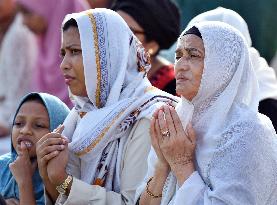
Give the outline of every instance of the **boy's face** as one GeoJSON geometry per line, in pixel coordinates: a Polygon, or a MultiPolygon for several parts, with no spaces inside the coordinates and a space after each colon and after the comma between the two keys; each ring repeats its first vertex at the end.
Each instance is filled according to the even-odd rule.
{"type": "Polygon", "coordinates": [[[36,143],[46,134],[50,132],[50,125],[49,116],[47,111],[45,107],[42,103],[35,101],[27,101],[20,107],[19,111],[16,116],[14,124],[12,130],[12,142],[13,146],[18,154],[21,152],[20,144],[23,141],[27,147],[31,158],[36,156],[36,143]]]}

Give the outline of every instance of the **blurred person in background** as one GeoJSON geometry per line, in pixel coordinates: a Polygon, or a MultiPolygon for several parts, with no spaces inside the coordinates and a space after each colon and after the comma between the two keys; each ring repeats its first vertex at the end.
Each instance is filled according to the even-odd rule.
{"type": "Polygon", "coordinates": [[[242,34],[246,40],[248,47],[251,61],[259,83],[259,112],[268,116],[271,120],[276,131],[277,129],[277,80],[275,72],[273,68],[269,66],[267,62],[264,58],[260,56],[259,52],[253,47],[252,48],[252,43],[250,35],[247,24],[243,18],[236,12],[230,9],[228,9],[221,7],[200,14],[192,19],[188,25],[195,24],[193,23],[204,21],[220,21],[228,24],[239,30],[242,34]]]}
{"type": "Polygon", "coordinates": [[[24,18],[24,24],[36,35],[38,43],[38,56],[36,60],[36,64],[32,81],[32,90],[42,92],[46,92],[55,95],[65,102],[68,106],[73,107],[68,96],[68,89],[64,83],[64,79],[59,69],[61,59],[59,55],[60,47],[60,26],[65,15],[69,13],[82,11],[89,7],[86,1],[76,0],[47,0],[49,1],[41,0],[17,0],[18,6],[24,18]]]}
{"type": "Polygon", "coordinates": [[[153,86],[176,96],[176,82],[174,76],[174,71],[173,64],[160,56],[159,55],[160,49],[167,49],[177,40],[180,30],[180,16],[178,8],[171,0],[139,0],[135,1],[129,0],[117,0],[112,7],[127,23],[130,28],[150,54],[151,58],[151,68],[148,73],[148,77],[153,86]]]}
{"type": "Polygon", "coordinates": [[[8,151],[10,147],[5,145],[9,140],[8,136],[12,122],[12,116],[21,97],[26,94],[29,90],[30,73],[31,73],[34,65],[33,60],[35,57],[36,50],[35,43],[35,39],[31,32],[25,27],[22,21],[22,17],[20,14],[16,14],[16,4],[14,0],[0,0],[0,139],[0,155],[8,151]]]}
{"type": "Polygon", "coordinates": [[[248,28],[251,34],[252,44],[269,63],[275,54],[277,47],[277,31],[276,22],[272,19],[276,19],[276,15],[277,5],[276,0],[267,0],[263,1],[257,0],[243,0],[245,1],[237,0],[215,0],[211,1],[195,0],[173,0],[177,2],[182,14],[181,22],[182,28],[186,27],[190,20],[201,13],[214,9],[220,6],[234,10],[240,14],[244,18],[248,25],[248,28]]]}
{"type": "Polygon", "coordinates": [[[116,1],[114,0],[87,0],[89,4],[92,9],[97,8],[111,8],[112,4],[116,1]]]}

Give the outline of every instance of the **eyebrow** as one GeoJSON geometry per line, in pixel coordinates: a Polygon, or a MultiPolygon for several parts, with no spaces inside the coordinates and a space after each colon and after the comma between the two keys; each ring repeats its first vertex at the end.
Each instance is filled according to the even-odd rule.
{"type": "MultiPolygon", "coordinates": [[[[195,51],[201,53],[199,54],[203,55],[203,52],[195,48],[189,48],[183,47],[184,51],[185,50],[189,52],[195,51]]],[[[182,49],[182,48],[177,48],[175,52],[176,53],[180,52],[182,49]]]]}
{"type": "Polygon", "coordinates": [[[81,45],[79,44],[71,44],[65,47],[66,48],[62,48],[59,50],[67,49],[71,49],[73,47],[78,46],[76,47],[81,47],[81,45]]]}
{"type": "MultiPolygon", "coordinates": [[[[43,116],[35,116],[34,119],[39,120],[47,120],[47,117],[43,116]]],[[[18,114],[15,119],[20,118],[26,118],[26,115],[22,115],[18,114]]]]}

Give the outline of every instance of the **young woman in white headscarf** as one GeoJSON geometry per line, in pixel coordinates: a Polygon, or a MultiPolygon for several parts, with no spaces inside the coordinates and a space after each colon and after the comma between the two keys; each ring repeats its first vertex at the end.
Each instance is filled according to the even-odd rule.
{"type": "Polygon", "coordinates": [[[243,18],[236,12],[232,10],[221,7],[202,13],[195,17],[190,21],[189,25],[193,24],[197,22],[208,21],[218,21],[226,23],[232,26],[240,31],[246,40],[248,47],[249,47],[250,59],[257,77],[259,85],[259,106],[258,108],[260,113],[267,115],[271,120],[276,131],[277,129],[277,81],[276,74],[273,68],[269,66],[267,62],[264,58],[260,56],[259,52],[253,47],[252,48],[252,43],[250,35],[247,24],[243,18]]]}
{"type": "Polygon", "coordinates": [[[151,146],[149,130],[152,114],[157,108],[166,103],[175,103],[178,99],[151,86],[146,76],[150,66],[149,57],[142,46],[123,19],[116,12],[106,9],[95,9],[78,13],[70,14],[65,17],[62,28],[62,36],[61,55],[63,59],[61,67],[65,80],[72,94],[72,98],[75,105],[63,124],[55,132],[45,136],[38,144],[38,161],[40,172],[44,181],[48,197],[47,204],[51,204],[50,198],[58,204],[90,204],[99,205],[108,204],[112,205],[121,204],[133,205],[136,189],[147,172],[147,157],[151,146]],[[63,136],[68,137],[67,141],[63,136]]]}
{"type": "Polygon", "coordinates": [[[259,93],[257,80],[250,59],[247,43],[239,31],[225,23],[208,21],[194,24],[182,33],[178,40],[176,52],[175,68],[176,84],[176,90],[182,97],[179,111],[168,106],[164,106],[154,113],[154,118],[151,123],[151,133],[152,145],[155,151],[151,150],[148,163],[149,167],[144,183],[137,190],[137,196],[140,205],[168,204],[173,205],[204,205],[241,204],[245,205],[260,204],[275,204],[277,200],[277,137],[271,122],[266,116],[258,112],[259,93]],[[187,110],[187,113],[192,113],[191,122],[188,126],[183,123],[185,115],[177,115],[182,110],[187,110]]]}

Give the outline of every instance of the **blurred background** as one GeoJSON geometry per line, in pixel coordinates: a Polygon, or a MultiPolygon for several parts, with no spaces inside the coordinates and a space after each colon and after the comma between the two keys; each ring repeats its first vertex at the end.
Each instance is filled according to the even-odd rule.
{"type": "MultiPolygon", "coordinates": [[[[268,62],[271,62],[273,58],[276,54],[277,44],[277,0],[211,0],[174,0],[178,5],[180,9],[182,18],[181,17],[181,22],[182,28],[186,27],[187,23],[195,16],[203,12],[219,7],[219,6],[234,10],[242,16],[247,23],[250,33],[253,45],[268,62]]],[[[275,66],[275,71],[277,69],[275,66]]]]}
{"type": "MultiPolygon", "coordinates": [[[[60,28],[65,15],[69,13],[78,12],[92,8],[112,8],[123,12],[122,17],[129,17],[124,19],[151,55],[152,68],[148,74],[148,78],[153,85],[167,92],[175,94],[174,62],[175,42],[181,32],[187,25],[192,18],[201,13],[220,7],[231,9],[241,15],[248,25],[252,41],[252,46],[258,50],[261,57],[265,58],[267,62],[261,59],[267,77],[260,80],[268,79],[268,84],[270,88],[277,86],[276,76],[273,70],[277,71],[277,0],[171,0],[176,5],[166,6],[169,0],[0,0],[0,154],[7,152],[10,148],[10,133],[15,109],[22,96],[31,91],[46,92],[57,96],[61,99],[71,108],[72,104],[68,96],[68,89],[59,68],[61,60],[60,56],[61,34],[60,28]],[[134,4],[131,10],[128,4],[134,4]],[[267,69],[267,63],[273,68],[267,69]],[[141,17],[148,20],[141,21],[141,17]]],[[[277,115],[272,106],[266,105],[273,117],[277,115]]],[[[274,106],[277,111],[277,98],[274,106]]],[[[276,93],[275,89],[270,93],[276,93]]],[[[277,117],[275,121],[277,127],[277,117]]]]}

